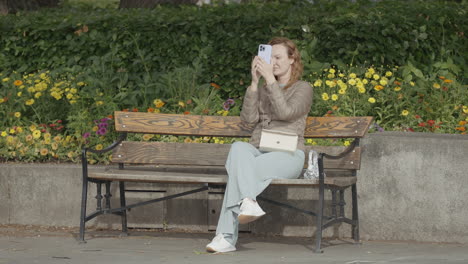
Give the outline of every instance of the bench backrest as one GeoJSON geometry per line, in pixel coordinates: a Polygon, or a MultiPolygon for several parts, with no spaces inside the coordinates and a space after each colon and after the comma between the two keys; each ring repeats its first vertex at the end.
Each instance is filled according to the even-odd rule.
{"type": "MultiPolygon", "coordinates": [[[[115,112],[115,127],[118,132],[133,133],[158,134],[196,136],[235,137],[250,137],[253,127],[245,124],[237,117],[161,114],[134,112],[115,112]]],[[[124,141],[115,149],[111,161],[119,163],[142,164],[187,165],[214,166],[224,166],[230,145],[220,144],[175,143],[157,142],[142,142],[124,141]]],[[[372,121],[372,117],[308,117],[304,138],[352,138],[356,139],[364,137],[372,121]]],[[[354,170],[359,169],[360,163],[361,148],[357,147],[343,158],[335,160],[324,159],[324,167],[328,169],[347,169],[354,170]]],[[[334,155],[341,152],[346,148],[341,146],[308,146],[307,148],[334,155]]]]}

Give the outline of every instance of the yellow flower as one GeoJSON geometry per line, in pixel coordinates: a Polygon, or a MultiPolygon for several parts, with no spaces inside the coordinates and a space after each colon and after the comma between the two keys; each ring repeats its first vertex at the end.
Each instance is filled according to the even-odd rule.
{"type": "Polygon", "coordinates": [[[338,95],[334,94],[331,96],[332,101],[333,100],[334,101],[338,100],[338,95]]]}
{"type": "Polygon", "coordinates": [[[24,83],[20,80],[15,80],[14,83],[15,86],[20,86],[24,83]]]}
{"type": "Polygon", "coordinates": [[[1,134],[2,137],[6,137],[7,136],[7,132],[6,131],[2,131],[1,134]]]}
{"type": "Polygon", "coordinates": [[[396,91],[400,91],[401,89],[401,87],[399,86],[397,86],[393,89],[396,91]]]}
{"type": "Polygon", "coordinates": [[[105,103],[102,101],[96,101],[96,105],[99,106],[99,105],[103,105],[105,103]]]}
{"type": "Polygon", "coordinates": [[[0,103],[4,103],[6,101],[2,98],[0,98],[0,103]]]}
{"type": "Polygon", "coordinates": [[[438,89],[440,89],[441,86],[437,83],[434,83],[433,86],[433,88],[438,89]]]}
{"type": "Polygon", "coordinates": [[[192,143],[192,139],[188,137],[184,139],[184,143],[192,143]]]}
{"type": "Polygon", "coordinates": [[[54,137],[54,141],[57,142],[61,142],[62,141],[62,137],[59,135],[58,135],[54,137]]]}
{"type": "Polygon", "coordinates": [[[153,101],[153,105],[154,104],[156,108],[160,108],[164,106],[165,104],[162,100],[158,99],[156,99],[153,101]]]}
{"type": "Polygon", "coordinates": [[[446,79],[442,81],[445,83],[452,83],[453,81],[454,80],[446,79]]]}
{"type": "Polygon", "coordinates": [[[21,127],[16,127],[16,131],[19,133],[22,133],[23,132],[23,128],[21,127]]]}
{"type": "Polygon", "coordinates": [[[7,82],[11,79],[9,78],[5,78],[1,80],[4,82],[7,82]]]}
{"type": "Polygon", "coordinates": [[[385,88],[381,85],[377,85],[373,88],[377,91],[380,91],[384,89],[385,88]]]}
{"type": "Polygon", "coordinates": [[[329,72],[333,74],[336,72],[335,69],[330,69],[329,72]]]}
{"type": "Polygon", "coordinates": [[[83,86],[86,84],[83,82],[78,82],[77,85],[79,86],[83,86]]]}
{"type": "Polygon", "coordinates": [[[41,92],[36,92],[38,93],[35,93],[34,97],[36,98],[40,98],[42,94],[41,92]]]}
{"type": "Polygon", "coordinates": [[[330,73],[330,74],[327,75],[327,77],[331,79],[334,78],[335,78],[335,74],[330,73]]]}
{"type": "Polygon", "coordinates": [[[316,80],[313,85],[314,87],[318,87],[322,85],[322,80],[316,80]]]}
{"type": "Polygon", "coordinates": [[[143,140],[147,141],[154,137],[154,135],[150,134],[144,134],[143,136],[143,140]]]}
{"type": "Polygon", "coordinates": [[[401,115],[406,116],[409,114],[409,111],[405,110],[403,110],[401,114],[401,115]]]}
{"type": "Polygon", "coordinates": [[[34,125],[30,125],[30,128],[29,126],[30,131],[32,131],[36,130],[36,126],[34,125]]]}
{"type": "Polygon", "coordinates": [[[13,145],[13,144],[15,140],[16,139],[12,136],[7,136],[7,143],[11,145],[13,145]]]}
{"type": "Polygon", "coordinates": [[[26,105],[30,105],[34,104],[35,100],[34,102],[34,99],[30,99],[25,102],[26,105]]]}
{"type": "Polygon", "coordinates": [[[72,88],[71,90],[70,88],[70,93],[74,94],[77,93],[77,89],[76,88],[72,88]]]}
{"type": "Polygon", "coordinates": [[[373,74],[372,78],[375,80],[379,80],[380,78],[381,77],[377,74],[373,74]]]}
{"type": "Polygon", "coordinates": [[[380,84],[384,86],[388,84],[388,81],[387,80],[382,78],[380,81],[380,84]]]}
{"type": "Polygon", "coordinates": [[[328,80],[327,79],[326,84],[327,86],[331,87],[335,87],[336,86],[336,82],[328,80]]]}
{"type": "Polygon", "coordinates": [[[178,104],[180,107],[184,108],[185,107],[185,103],[183,101],[179,101],[178,104]]]}
{"type": "Polygon", "coordinates": [[[344,146],[349,146],[350,145],[350,141],[346,140],[345,142],[344,140],[344,146]]]}
{"type": "Polygon", "coordinates": [[[33,136],[30,134],[28,134],[25,138],[27,142],[28,140],[28,142],[33,140],[33,136]]]}
{"type": "Polygon", "coordinates": [[[153,113],[160,113],[160,109],[156,108],[157,109],[154,109],[153,113]]]}
{"type": "Polygon", "coordinates": [[[306,142],[309,144],[314,145],[318,144],[312,139],[307,139],[306,142]]]}
{"type": "Polygon", "coordinates": [[[372,79],[372,73],[368,72],[366,72],[365,75],[365,77],[370,79],[371,77],[372,79]]]}
{"type": "Polygon", "coordinates": [[[348,79],[348,84],[355,86],[354,85],[356,84],[356,80],[354,79],[350,79],[349,81],[348,79]]]}
{"type": "Polygon", "coordinates": [[[346,94],[346,89],[340,89],[338,92],[338,93],[344,95],[342,94],[346,94]]]}
{"type": "Polygon", "coordinates": [[[91,129],[95,132],[100,128],[97,126],[95,126],[91,129]]]}
{"type": "Polygon", "coordinates": [[[322,99],[325,101],[329,100],[329,95],[327,93],[323,93],[322,95],[322,99]]]}
{"type": "Polygon", "coordinates": [[[357,77],[355,73],[352,73],[348,76],[352,79],[355,79],[357,77]]]}
{"type": "Polygon", "coordinates": [[[411,86],[415,86],[415,83],[411,81],[410,84],[411,86]]]}
{"type": "Polygon", "coordinates": [[[367,84],[368,82],[368,80],[367,79],[363,79],[362,82],[363,84],[367,84]]]}
{"type": "Polygon", "coordinates": [[[342,77],[346,76],[342,73],[338,74],[338,76],[342,78],[342,77]]]}
{"type": "Polygon", "coordinates": [[[465,114],[468,114],[468,106],[463,106],[463,108],[462,109],[465,114]]]}
{"type": "Polygon", "coordinates": [[[394,74],[390,71],[387,71],[385,74],[386,77],[390,77],[394,74]]]}
{"type": "Polygon", "coordinates": [[[43,135],[44,139],[50,139],[51,138],[51,134],[49,133],[44,133],[43,135]]]}
{"type": "Polygon", "coordinates": [[[372,67],[370,68],[369,68],[367,72],[371,73],[369,74],[374,74],[375,72],[375,71],[372,67]]]}
{"type": "Polygon", "coordinates": [[[348,88],[346,84],[342,83],[340,83],[339,86],[341,89],[346,90],[348,88]]]}
{"type": "Polygon", "coordinates": [[[23,94],[22,93],[21,91],[17,93],[18,98],[19,97],[23,94]]]}
{"type": "Polygon", "coordinates": [[[73,94],[69,93],[66,95],[66,98],[70,100],[71,99],[73,98],[73,94]]]}
{"type": "Polygon", "coordinates": [[[20,118],[21,117],[21,113],[19,112],[15,112],[14,115],[16,118],[20,118]]]}
{"type": "Polygon", "coordinates": [[[95,149],[98,150],[102,150],[103,149],[103,145],[101,144],[97,144],[99,145],[96,145],[95,149]]]}
{"type": "Polygon", "coordinates": [[[76,155],[75,154],[73,151],[71,151],[67,153],[67,157],[72,158],[76,155]]]}
{"type": "Polygon", "coordinates": [[[52,144],[51,146],[53,150],[57,150],[58,148],[58,143],[54,143],[56,142],[52,143],[52,144]]]}
{"type": "Polygon", "coordinates": [[[368,102],[373,104],[374,103],[376,102],[375,98],[371,97],[368,99],[368,102]]]}
{"type": "Polygon", "coordinates": [[[42,156],[46,156],[48,153],[49,152],[48,149],[44,148],[43,147],[40,151],[40,153],[42,156]]]}
{"type": "Polygon", "coordinates": [[[359,87],[358,89],[359,93],[365,93],[366,91],[367,90],[363,87],[359,87]]]}
{"type": "Polygon", "coordinates": [[[11,128],[9,131],[10,134],[15,134],[16,130],[15,132],[15,129],[11,128]]]}

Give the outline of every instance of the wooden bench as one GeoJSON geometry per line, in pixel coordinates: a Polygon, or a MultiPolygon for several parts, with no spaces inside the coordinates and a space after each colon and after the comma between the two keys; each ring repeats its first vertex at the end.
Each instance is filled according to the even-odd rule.
{"type": "MultiPolygon", "coordinates": [[[[115,130],[121,133],[119,139],[110,146],[101,150],[84,148],[82,152],[83,182],[79,240],[84,243],[85,223],[101,214],[116,214],[121,216],[122,232],[127,233],[127,218],[126,211],[132,208],[148,204],[225,186],[227,177],[224,165],[230,148],[230,144],[188,143],[177,143],[142,141],[125,141],[128,133],[134,133],[195,136],[228,137],[250,137],[253,127],[245,124],[238,117],[183,115],[128,112],[115,112],[115,130]],[[167,183],[188,184],[202,184],[203,187],[177,194],[129,205],[126,204],[125,193],[125,182],[167,183]],[[98,172],[88,171],[87,152],[104,153],[112,150],[112,163],[118,163],[117,167],[98,172]],[[93,212],[86,215],[88,183],[94,183],[97,187],[97,209],[93,212]],[[112,182],[119,182],[120,207],[112,208],[110,202],[110,186],[112,182]],[[105,193],[103,197],[101,188],[105,184],[105,193]]],[[[307,179],[279,179],[271,181],[271,185],[318,187],[318,207],[316,213],[259,196],[257,199],[305,213],[316,217],[316,235],[315,252],[321,252],[322,230],[337,223],[346,223],[352,225],[352,237],[357,243],[359,239],[359,226],[356,181],[356,171],[359,169],[362,149],[359,145],[359,140],[367,133],[373,117],[308,117],[304,138],[349,138],[354,140],[348,147],[340,146],[307,146],[319,152],[319,162],[320,176],[319,180],[307,179]],[[344,190],[350,187],[352,192],[352,218],[347,218],[344,214],[344,190]],[[324,192],[326,188],[332,191],[331,216],[324,216],[324,192]]]]}

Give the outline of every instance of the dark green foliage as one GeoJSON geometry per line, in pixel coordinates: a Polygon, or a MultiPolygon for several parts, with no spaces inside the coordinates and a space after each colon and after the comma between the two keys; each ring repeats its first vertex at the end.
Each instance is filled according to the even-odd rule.
{"type": "Polygon", "coordinates": [[[319,69],[322,63],[347,64],[403,65],[410,61],[420,68],[447,57],[453,58],[455,64],[462,66],[466,75],[467,43],[465,34],[467,22],[466,3],[431,1],[359,1],[355,4],[348,1],[318,1],[314,4],[301,1],[283,3],[251,4],[200,7],[190,6],[160,6],[154,9],[131,9],[127,10],[70,8],[46,9],[33,13],[0,16],[0,71],[32,72],[41,69],[93,73],[99,78],[103,71],[112,76],[125,74],[124,84],[118,77],[106,79],[108,89],[117,89],[117,84],[132,89],[148,88],[163,73],[199,62],[202,69],[200,83],[215,82],[222,86],[223,95],[234,97],[244,94],[245,84],[250,81],[249,72],[250,60],[255,54],[259,43],[264,43],[274,36],[284,36],[295,39],[303,53],[307,73],[319,69]]]}

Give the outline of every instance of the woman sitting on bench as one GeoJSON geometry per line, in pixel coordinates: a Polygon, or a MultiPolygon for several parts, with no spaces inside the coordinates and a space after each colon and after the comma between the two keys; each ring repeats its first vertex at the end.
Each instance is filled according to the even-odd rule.
{"type": "Polygon", "coordinates": [[[256,125],[249,142],[235,142],[231,148],[226,163],[226,168],[229,175],[215,237],[205,248],[210,252],[228,252],[236,250],[235,245],[238,238],[238,225],[248,223],[257,219],[265,214],[256,201],[256,197],[269,185],[272,179],[289,178],[298,178],[304,166],[304,131],[306,123],[306,119],[312,104],[313,91],[309,83],[299,80],[303,71],[303,67],[298,49],[292,41],[286,38],[273,38],[268,44],[272,46],[271,65],[257,55],[253,60],[251,66],[252,81],[245,94],[241,115],[241,121],[256,125]],[[266,129],[292,133],[298,135],[297,148],[293,153],[278,151],[267,152],[258,150],[262,131],[262,129],[266,129]],[[259,88],[259,80],[262,77],[266,83],[259,88]]]}

